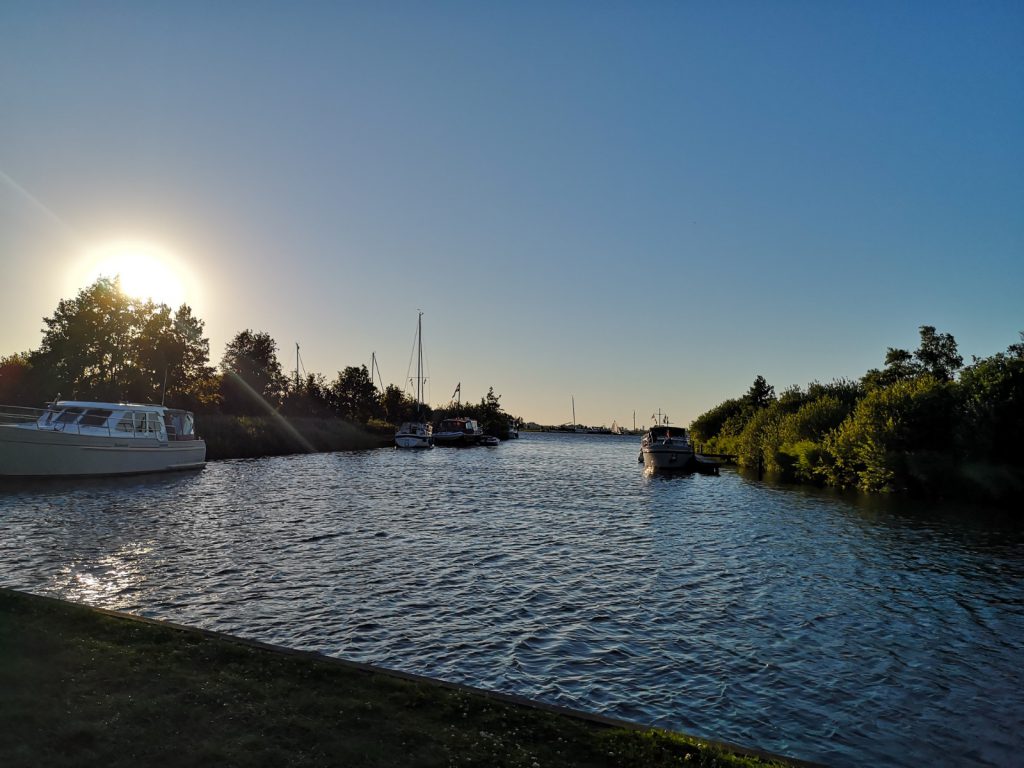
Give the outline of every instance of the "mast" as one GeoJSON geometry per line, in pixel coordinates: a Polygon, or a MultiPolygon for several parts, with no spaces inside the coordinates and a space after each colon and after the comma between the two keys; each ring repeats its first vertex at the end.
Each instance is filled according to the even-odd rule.
{"type": "Polygon", "coordinates": [[[575,431],[576,423],[575,411],[574,400],[574,396],[570,396],[572,397],[572,417],[573,415],[572,422],[573,428],[575,431]]]}
{"type": "Polygon", "coordinates": [[[300,365],[300,361],[299,354],[300,346],[298,342],[296,342],[296,358],[295,381],[295,387],[297,393],[300,385],[299,375],[300,365]]]}
{"type": "Polygon", "coordinates": [[[380,386],[381,391],[383,394],[384,388],[382,377],[375,356],[375,352],[371,352],[371,360],[370,373],[371,383],[373,383],[375,373],[380,386]]]}
{"type": "Polygon", "coordinates": [[[417,416],[420,412],[420,406],[422,399],[422,364],[423,360],[422,345],[422,310],[418,314],[418,323],[417,334],[418,346],[417,369],[417,416]]]}

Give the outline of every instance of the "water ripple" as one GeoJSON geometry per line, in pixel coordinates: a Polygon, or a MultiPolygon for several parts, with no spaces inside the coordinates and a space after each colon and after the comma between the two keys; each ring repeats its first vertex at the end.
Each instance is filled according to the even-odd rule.
{"type": "Polygon", "coordinates": [[[966,525],[932,510],[911,510],[891,500],[858,500],[821,492],[766,486],[726,471],[721,477],[646,477],[636,463],[636,440],[601,437],[531,435],[493,450],[375,451],[212,463],[201,473],[118,480],[11,484],[0,487],[0,579],[6,585],[512,693],[839,765],[1012,764],[1024,748],[1024,544],[1018,532],[966,525]]]}

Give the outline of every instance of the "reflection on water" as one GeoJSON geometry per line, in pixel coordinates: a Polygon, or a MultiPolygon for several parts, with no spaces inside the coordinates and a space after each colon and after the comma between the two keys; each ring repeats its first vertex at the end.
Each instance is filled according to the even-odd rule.
{"type": "Polygon", "coordinates": [[[0,486],[0,583],[20,588],[499,690],[840,765],[1010,764],[1024,747],[1019,720],[1024,704],[1024,549],[1021,535],[963,515],[952,519],[893,500],[868,500],[815,490],[772,487],[725,470],[721,476],[647,477],[636,461],[637,441],[607,436],[529,435],[491,450],[377,451],[211,463],[203,472],[118,480],[0,486]]]}

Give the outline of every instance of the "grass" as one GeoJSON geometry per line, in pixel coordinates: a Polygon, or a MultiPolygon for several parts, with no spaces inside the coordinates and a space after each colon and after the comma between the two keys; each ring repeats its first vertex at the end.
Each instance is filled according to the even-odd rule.
{"type": "Polygon", "coordinates": [[[552,766],[749,766],[780,765],[668,732],[611,727],[594,721],[430,681],[409,679],[315,655],[286,652],[217,635],[117,615],[0,588],[0,765],[7,766],[269,766],[474,766],[532,768],[552,766]]]}

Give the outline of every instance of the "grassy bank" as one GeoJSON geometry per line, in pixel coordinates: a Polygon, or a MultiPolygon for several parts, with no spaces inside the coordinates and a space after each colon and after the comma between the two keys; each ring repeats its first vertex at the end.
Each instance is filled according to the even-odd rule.
{"type": "Polygon", "coordinates": [[[0,748],[0,765],[9,766],[480,766],[757,766],[777,764],[666,732],[613,727],[608,724],[426,680],[403,677],[310,654],[300,654],[0,589],[0,748]]]}
{"type": "Polygon", "coordinates": [[[242,458],[310,452],[369,449],[393,444],[393,431],[369,431],[339,419],[302,417],[298,418],[215,415],[201,414],[198,421],[198,431],[207,443],[207,460],[242,458]]]}

